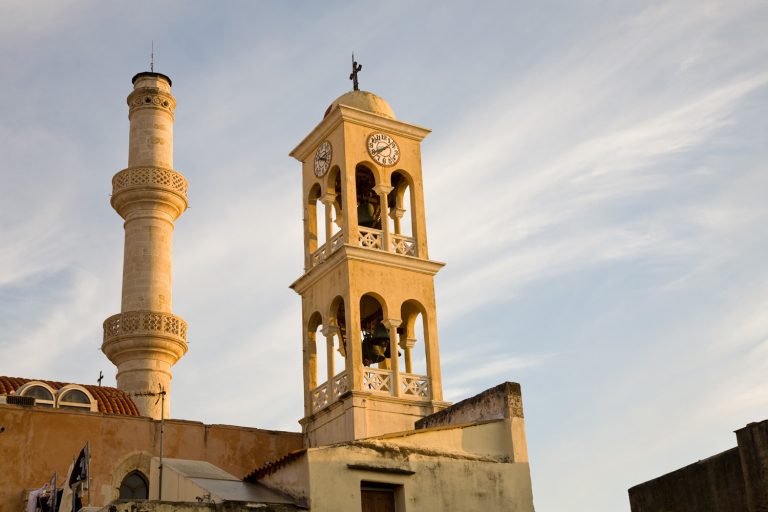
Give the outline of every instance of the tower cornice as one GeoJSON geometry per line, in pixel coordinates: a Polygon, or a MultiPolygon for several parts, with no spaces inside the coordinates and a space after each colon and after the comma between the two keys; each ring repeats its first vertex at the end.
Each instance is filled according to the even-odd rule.
{"type": "Polygon", "coordinates": [[[344,244],[341,248],[332,254],[323,264],[312,268],[290,285],[291,289],[301,294],[328,273],[332,271],[340,264],[346,261],[361,261],[373,263],[392,268],[412,271],[433,276],[443,267],[446,263],[363,248],[348,244],[344,244]]]}

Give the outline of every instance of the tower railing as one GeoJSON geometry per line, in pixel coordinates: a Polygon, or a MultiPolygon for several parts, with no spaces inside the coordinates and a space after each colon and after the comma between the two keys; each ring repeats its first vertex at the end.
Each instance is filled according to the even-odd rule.
{"type": "Polygon", "coordinates": [[[311,262],[313,267],[317,266],[328,258],[332,254],[342,246],[344,242],[343,237],[343,232],[340,231],[332,236],[330,240],[315,251],[312,255],[311,262]]]}
{"type": "MultiPolygon", "coordinates": [[[[344,371],[334,376],[330,382],[324,382],[311,391],[311,403],[312,411],[319,411],[339,400],[341,396],[349,390],[349,381],[347,373],[344,371]]],[[[393,372],[387,369],[371,368],[365,367],[363,371],[363,378],[362,391],[389,396],[398,396],[395,390],[399,387],[393,384],[394,378],[393,372]]],[[[422,400],[426,401],[431,399],[431,389],[429,377],[423,375],[400,373],[399,380],[400,397],[412,400],[422,400]]]]}
{"type": "MultiPolygon", "coordinates": [[[[382,230],[360,226],[358,228],[358,246],[371,249],[384,250],[384,235],[382,230]]],[[[390,234],[391,241],[388,252],[410,256],[417,256],[417,246],[415,238],[399,234],[390,234]]]]}

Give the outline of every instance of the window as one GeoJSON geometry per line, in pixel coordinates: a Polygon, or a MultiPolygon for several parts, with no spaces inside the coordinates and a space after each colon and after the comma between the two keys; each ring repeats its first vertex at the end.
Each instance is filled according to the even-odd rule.
{"type": "Polygon", "coordinates": [[[119,499],[148,499],[148,484],[146,479],[142,473],[138,471],[132,471],[122,480],[119,492],[119,499]]]}
{"type": "Polygon", "coordinates": [[[57,407],[64,409],[69,409],[87,411],[92,410],[92,403],[91,399],[83,390],[75,388],[63,388],[59,393],[57,404],[57,407]]]}
{"type": "Polygon", "coordinates": [[[396,492],[399,486],[374,482],[369,482],[363,481],[361,484],[361,498],[362,512],[396,512],[396,492]]]}
{"type": "Polygon", "coordinates": [[[21,387],[19,395],[35,398],[35,405],[37,406],[50,408],[54,407],[54,399],[52,391],[42,385],[35,384],[23,387],[21,387]]]}

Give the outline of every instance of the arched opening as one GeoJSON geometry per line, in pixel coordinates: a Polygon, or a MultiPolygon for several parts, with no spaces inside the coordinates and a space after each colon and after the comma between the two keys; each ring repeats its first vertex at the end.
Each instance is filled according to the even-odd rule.
{"type": "Polygon", "coordinates": [[[334,166],[328,173],[326,184],[327,188],[327,195],[334,198],[332,205],[326,205],[326,208],[331,208],[330,215],[330,219],[331,237],[335,236],[338,232],[342,230],[344,221],[343,216],[341,185],[341,174],[338,166],[334,166]]]}
{"type": "Polygon", "coordinates": [[[308,254],[312,257],[318,248],[325,240],[325,223],[318,218],[318,205],[321,192],[320,184],[315,184],[310,190],[305,207],[306,208],[305,215],[307,242],[306,240],[308,254]]]}
{"type": "MultiPolygon", "coordinates": [[[[311,315],[307,325],[307,348],[306,346],[307,355],[308,386],[311,391],[318,386],[320,382],[325,381],[326,370],[324,358],[318,358],[318,340],[323,338],[320,332],[322,324],[322,318],[320,313],[316,312],[311,315]]],[[[324,354],[324,351],[319,352],[324,354]]]]}
{"type": "Polygon", "coordinates": [[[402,394],[406,396],[410,395],[425,398],[431,398],[429,385],[427,355],[426,347],[429,335],[426,319],[426,312],[422,305],[414,300],[407,300],[401,307],[402,324],[398,331],[399,337],[399,345],[403,352],[401,367],[402,371],[402,394]]]}
{"type": "Polygon", "coordinates": [[[376,363],[381,367],[386,367],[386,359],[389,358],[389,336],[388,331],[383,322],[383,307],[379,300],[370,294],[366,294],[361,297],[360,304],[360,318],[362,349],[362,358],[364,366],[371,366],[376,363]]]}
{"type": "Polygon", "coordinates": [[[417,247],[414,237],[415,229],[415,216],[412,211],[413,197],[413,189],[410,178],[402,171],[394,171],[391,176],[391,183],[392,189],[388,196],[390,232],[392,233],[392,240],[393,252],[416,257],[417,247]]]}
{"type": "Polygon", "coordinates": [[[390,357],[391,353],[389,331],[384,322],[384,313],[383,302],[372,294],[364,294],[360,300],[360,319],[362,358],[363,365],[367,368],[363,372],[363,388],[370,391],[391,393],[393,388],[390,357]],[[371,367],[378,364],[378,368],[371,367]]]}
{"type": "MultiPolygon", "coordinates": [[[[361,232],[367,229],[381,230],[381,208],[380,199],[374,190],[376,183],[373,172],[363,164],[357,164],[355,173],[358,226],[364,228],[361,232]]],[[[378,238],[379,245],[375,248],[381,248],[381,237],[378,238]]]]}
{"type": "Polygon", "coordinates": [[[329,317],[329,324],[333,332],[333,346],[331,347],[332,353],[330,358],[333,362],[333,366],[336,375],[345,371],[346,361],[346,354],[347,332],[344,301],[342,297],[338,295],[332,302],[329,317]]]}
{"type": "Polygon", "coordinates": [[[133,500],[142,499],[148,499],[148,480],[140,471],[134,470],[126,475],[121,482],[119,490],[119,499],[133,500]]]}

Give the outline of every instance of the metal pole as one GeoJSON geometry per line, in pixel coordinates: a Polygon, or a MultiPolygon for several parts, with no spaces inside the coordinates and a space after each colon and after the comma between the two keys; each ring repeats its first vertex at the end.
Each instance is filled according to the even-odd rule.
{"type": "Polygon", "coordinates": [[[158,500],[161,501],[162,499],[163,471],[163,449],[164,427],[164,403],[165,391],[162,389],[160,393],[161,397],[161,412],[160,435],[160,445],[159,468],[159,479],[158,500]]]}

